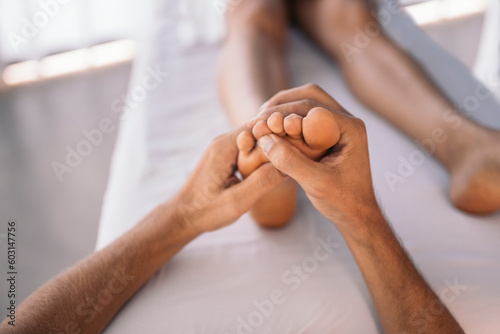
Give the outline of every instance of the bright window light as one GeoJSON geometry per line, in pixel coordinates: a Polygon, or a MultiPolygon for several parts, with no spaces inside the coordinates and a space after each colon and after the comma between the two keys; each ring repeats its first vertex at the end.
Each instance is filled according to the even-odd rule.
{"type": "Polygon", "coordinates": [[[75,50],[48,56],[38,61],[33,60],[13,64],[6,67],[2,74],[2,81],[7,87],[12,86],[16,86],[57,77],[78,73],[97,68],[101,68],[131,61],[135,55],[136,45],[134,40],[119,40],[117,41],[97,45],[89,48],[75,50]]]}
{"type": "Polygon", "coordinates": [[[13,64],[6,67],[3,72],[2,77],[3,82],[8,86],[14,86],[28,83],[33,82],[38,80],[38,61],[27,61],[24,62],[13,64]]]}
{"type": "Polygon", "coordinates": [[[61,76],[84,71],[88,68],[87,59],[87,49],[81,49],[72,51],[49,56],[42,59],[39,63],[39,73],[42,78],[49,78],[61,76]]]}
{"type": "Polygon", "coordinates": [[[135,57],[135,51],[136,43],[131,40],[122,40],[94,46],[89,49],[93,67],[101,67],[130,61],[135,57]]]}
{"type": "Polygon", "coordinates": [[[425,25],[435,23],[446,20],[457,19],[465,16],[482,13],[486,10],[488,4],[488,0],[434,0],[413,5],[406,7],[407,12],[410,14],[418,25],[425,25]]]}

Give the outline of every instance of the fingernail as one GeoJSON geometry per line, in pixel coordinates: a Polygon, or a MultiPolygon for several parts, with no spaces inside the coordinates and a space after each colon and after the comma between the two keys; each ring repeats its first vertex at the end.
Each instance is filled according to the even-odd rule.
{"type": "Polygon", "coordinates": [[[274,144],[274,140],[268,135],[261,137],[258,141],[258,143],[261,148],[266,155],[267,155],[274,144]]]}

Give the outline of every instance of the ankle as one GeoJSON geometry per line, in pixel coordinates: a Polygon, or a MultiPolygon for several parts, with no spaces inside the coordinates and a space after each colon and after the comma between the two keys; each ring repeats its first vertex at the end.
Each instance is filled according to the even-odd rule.
{"type": "Polygon", "coordinates": [[[495,142],[495,136],[499,136],[496,132],[485,128],[477,124],[468,121],[459,128],[450,133],[449,139],[446,141],[445,146],[443,159],[441,159],[447,168],[452,174],[457,171],[461,170],[462,166],[470,161],[470,160],[482,155],[495,142]]]}

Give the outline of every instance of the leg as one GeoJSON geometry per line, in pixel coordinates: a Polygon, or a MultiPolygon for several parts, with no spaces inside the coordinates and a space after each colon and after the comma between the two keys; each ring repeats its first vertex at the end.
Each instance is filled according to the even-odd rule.
{"type": "Polygon", "coordinates": [[[454,110],[451,104],[427,77],[411,57],[394,45],[382,32],[380,25],[372,15],[368,0],[297,0],[294,7],[298,22],[307,33],[327,52],[338,60],[346,80],[355,94],[369,107],[380,114],[431,151],[444,165],[450,172],[452,179],[450,195],[453,204],[463,210],[475,213],[489,213],[500,209],[500,132],[484,128],[454,110]]]}
{"type": "MultiPolygon", "coordinates": [[[[219,77],[219,88],[221,99],[231,121],[234,126],[240,126],[254,116],[261,105],[279,91],[290,87],[284,57],[287,35],[287,8],[284,0],[245,0],[228,12],[227,22],[228,34],[225,44],[222,57],[222,65],[219,77]]],[[[260,199],[251,211],[253,217],[260,225],[268,227],[276,227],[283,226],[294,217],[297,187],[295,181],[287,181],[284,185],[260,199]]],[[[253,138],[247,138],[249,142],[241,144],[241,138],[238,144],[254,146],[253,138]]]]}
{"type": "Polygon", "coordinates": [[[242,2],[232,10],[228,12],[227,24],[228,34],[224,47],[219,78],[219,90],[222,101],[232,123],[236,127],[242,125],[255,115],[259,107],[267,100],[280,90],[287,89],[290,85],[284,55],[287,37],[287,8],[284,0],[251,0],[242,2]]]}

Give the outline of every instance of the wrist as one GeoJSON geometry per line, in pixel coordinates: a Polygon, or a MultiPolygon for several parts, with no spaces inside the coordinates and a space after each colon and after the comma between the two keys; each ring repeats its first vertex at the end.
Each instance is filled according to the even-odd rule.
{"type": "Polygon", "coordinates": [[[171,200],[162,204],[156,209],[161,217],[159,220],[163,230],[175,231],[176,234],[188,237],[192,236],[194,238],[204,232],[197,228],[195,222],[196,214],[194,209],[184,204],[176,198],[171,200]]]}
{"type": "Polygon", "coordinates": [[[165,210],[169,211],[173,221],[175,221],[176,228],[180,230],[189,234],[194,234],[198,235],[207,232],[203,228],[202,220],[205,215],[203,210],[194,206],[192,203],[188,203],[178,196],[177,196],[165,204],[165,210]]]}
{"type": "Polygon", "coordinates": [[[364,243],[370,242],[375,237],[386,235],[387,231],[390,229],[385,218],[378,205],[376,204],[356,209],[357,210],[346,219],[348,223],[337,226],[346,240],[349,239],[364,243]]]}
{"type": "Polygon", "coordinates": [[[162,265],[175,253],[193,240],[200,234],[195,229],[191,228],[184,223],[174,202],[170,201],[159,205],[153,210],[138,224],[125,235],[121,241],[123,248],[127,248],[131,245],[137,245],[135,248],[146,249],[148,252],[149,261],[158,265],[162,265]]]}

